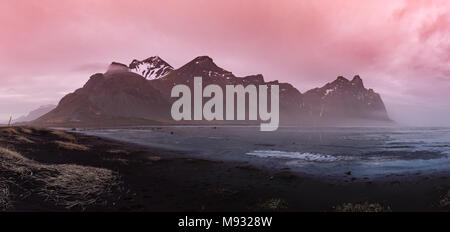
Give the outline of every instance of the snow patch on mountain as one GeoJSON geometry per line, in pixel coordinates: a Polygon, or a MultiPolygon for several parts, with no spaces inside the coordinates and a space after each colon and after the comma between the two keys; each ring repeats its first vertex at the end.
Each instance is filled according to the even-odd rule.
{"type": "Polygon", "coordinates": [[[158,56],[155,56],[151,57],[141,61],[137,60],[133,60],[131,64],[129,66],[129,70],[142,76],[149,80],[162,78],[163,77],[167,75],[174,70],[174,68],[158,56]]]}

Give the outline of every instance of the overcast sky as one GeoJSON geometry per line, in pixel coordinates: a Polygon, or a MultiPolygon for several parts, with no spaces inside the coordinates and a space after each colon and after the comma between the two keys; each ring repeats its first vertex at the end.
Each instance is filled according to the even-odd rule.
{"type": "Polygon", "coordinates": [[[291,83],[302,92],[314,87],[321,86],[341,75],[351,78],[358,73],[367,86],[380,93],[392,118],[401,123],[411,125],[450,125],[450,1],[414,0],[407,1],[379,0],[296,0],[247,0],[188,0],[184,1],[158,0],[133,1],[129,0],[71,0],[3,0],[0,9],[0,121],[5,120],[11,115],[18,116],[45,104],[56,103],[66,94],[82,86],[94,72],[104,72],[108,64],[113,61],[129,64],[132,59],[143,59],[157,54],[176,68],[198,56],[203,55],[211,56],[217,64],[239,76],[262,73],[266,80],[278,80],[291,83]]]}

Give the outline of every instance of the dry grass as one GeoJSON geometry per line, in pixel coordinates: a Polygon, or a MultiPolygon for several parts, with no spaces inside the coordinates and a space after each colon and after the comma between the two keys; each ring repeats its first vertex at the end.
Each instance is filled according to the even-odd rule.
{"type": "Polygon", "coordinates": [[[34,134],[33,133],[32,129],[31,128],[21,127],[20,126],[20,131],[23,133],[30,135],[34,134]]]}
{"type": "Polygon", "coordinates": [[[15,141],[16,140],[23,143],[33,143],[35,142],[23,136],[17,135],[15,137],[15,141]]]}
{"type": "Polygon", "coordinates": [[[0,147],[0,154],[2,157],[2,159],[4,155],[5,156],[9,158],[24,159],[26,158],[24,157],[20,154],[16,152],[3,147],[0,147]]]}
{"type": "Polygon", "coordinates": [[[50,132],[54,135],[58,136],[60,139],[65,140],[74,141],[76,140],[75,136],[72,135],[63,131],[59,130],[53,130],[50,132]]]}
{"type": "Polygon", "coordinates": [[[29,135],[33,133],[31,129],[27,128],[17,127],[9,127],[7,128],[3,127],[5,128],[0,128],[0,142],[9,141],[13,142],[26,143],[33,143],[35,142],[25,136],[27,134],[29,135]]]}
{"type": "Polygon", "coordinates": [[[59,141],[55,141],[56,144],[61,148],[69,150],[86,151],[90,150],[88,149],[90,148],[84,145],[77,144],[70,142],[59,141]]]}
{"type": "Polygon", "coordinates": [[[391,212],[391,208],[388,206],[382,206],[381,204],[377,203],[371,203],[366,202],[362,203],[345,203],[336,207],[334,207],[336,212],[391,212]]]}
{"type": "Polygon", "coordinates": [[[9,134],[10,135],[17,135],[19,134],[19,130],[18,132],[17,128],[11,127],[4,127],[6,128],[2,128],[1,127],[0,132],[9,134]]]}
{"type": "Polygon", "coordinates": [[[84,210],[87,206],[103,205],[107,204],[105,198],[113,189],[118,187],[120,183],[116,174],[110,170],[106,169],[75,165],[61,164],[52,165],[39,163],[29,159],[16,152],[0,146],[0,169],[2,173],[0,177],[0,208],[10,207],[10,194],[8,189],[12,188],[19,189],[17,197],[22,199],[31,198],[34,200],[38,199],[52,205],[69,209],[74,208],[84,210]]]}

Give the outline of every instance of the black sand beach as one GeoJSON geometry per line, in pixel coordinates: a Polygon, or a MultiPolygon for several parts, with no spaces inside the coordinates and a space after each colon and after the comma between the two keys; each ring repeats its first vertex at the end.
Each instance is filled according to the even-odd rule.
{"type": "Polygon", "coordinates": [[[204,159],[186,158],[182,152],[150,147],[57,130],[26,127],[0,127],[0,209],[8,211],[446,211],[450,210],[450,182],[448,173],[393,175],[375,179],[355,179],[351,173],[343,173],[341,179],[328,179],[294,173],[288,169],[280,170],[264,170],[243,162],[210,161],[204,159]]]}

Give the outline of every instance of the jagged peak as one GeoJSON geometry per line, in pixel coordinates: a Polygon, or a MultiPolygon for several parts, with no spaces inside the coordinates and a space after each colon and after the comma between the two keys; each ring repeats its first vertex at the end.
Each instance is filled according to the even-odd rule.
{"type": "Polygon", "coordinates": [[[150,57],[145,59],[141,62],[150,62],[163,61],[165,62],[161,57],[157,56],[152,56],[150,57]]]}
{"type": "Polygon", "coordinates": [[[208,56],[198,56],[180,68],[179,71],[196,72],[196,75],[202,75],[205,73],[209,76],[228,76],[232,75],[232,73],[218,66],[214,63],[212,58],[208,56]]]}
{"type": "Polygon", "coordinates": [[[349,82],[350,81],[346,78],[342,76],[338,76],[336,80],[337,81],[345,82],[349,82]]]}
{"type": "Polygon", "coordinates": [[[342,76],[338,76],[337,79],[331,82],[329,82],[321,88],[328,89],[335,88],[340,86],[341,87],[346,86],[350,81],[344,77],[342,76]]]}
{"type": "Polygon", "coordinates": [[[353,79],[351,80],[354,81],[362,81],[361,77],[359,75],[355,75],[353,79]]]}
{"type": "Polygon", "coordinates": [[[363,80],[361,79],[359,75],[355,75],[351,82],[352,86],[353,85],[359,86],[364,88],[363,80]]]}
{"type": "Polygon", "coordinates": [[[135,59],[130,63],[129,68],[132,69],[136,68],[137,65],[144,63],[165,63],[163,64],[172,68],[173,67],[160,57],[158,56],[152,56],[142,60],[135,59]]]}
{"type": "Polygon", "coordinates": [[[218,67],[214,62],[212,58],[208,56],[198,56],[186,64],[185,66],[189,66],[196,65],[194,66],[213,67],[218,67]]]}
{"type": "Polygon", "coordinates": [[[169,64],[161,58],[158,56],[152,56],[143,60],[139,60],[135,59],[130,63],[129,67],[130,71],[138,74],[146,78],[147,79],[158,79],[163,77],[169,74],[174,68],[169,64]]]}

